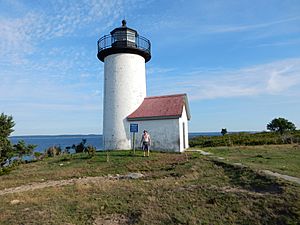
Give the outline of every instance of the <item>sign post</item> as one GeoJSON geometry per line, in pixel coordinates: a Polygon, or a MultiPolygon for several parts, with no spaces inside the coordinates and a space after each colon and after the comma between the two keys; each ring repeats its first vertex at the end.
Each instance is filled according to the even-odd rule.
{"type": "Polygon", "coordinates": [[[135,133],[139,132],[138,131],[138,124],[130,124],[130,132],[134,134],[132,135],[133,137],[132,144],[133,142],[132,146],[133,144],[133,152],[135,156],[135,133]]]}

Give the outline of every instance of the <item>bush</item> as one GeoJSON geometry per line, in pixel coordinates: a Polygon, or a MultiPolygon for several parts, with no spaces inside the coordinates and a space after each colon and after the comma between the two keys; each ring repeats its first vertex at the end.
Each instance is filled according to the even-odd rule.
{"type": "Polygon", "coordinates": [[[23,160],[23,156],[27,155],[31,155],[33,151],[36,146],[34,145],[28,145],[22,140],[17,143],[18,144],[13,145],[9,139],[9,137],[14,130],[12,129],[15,125],[14,121],[12,116],[8,116],[1,112],[0,117],[0,174],[6,173],[10,171],[7,167],[12,167],[12,164],[16,161],[21,161],[23,160]]]}
{"type": "Polygon", "coordinates": [[[294,131],[280,135],[280,133],[270,132],[251,133],[247,133],[243,132],[239,133],[226,134],[225,136],[200,136],[190,139],[189,143],[190,147],[206,147],[229,146],[237,146],[244,145],[248,146],[261,145],[284,144],[300,143],[300,130],[294,131]]]}
{"type": "Polygon", "coordinates": [[[86,148],[85,143],[86,145],[86,139],[82,139],[82,141],[77,145],[73,144],[75,145],[72,146],[73,150],[74,148],[76,153],[80,153],[84,152],[86,148]]]}
{"type": "Polygon", "coordinates": [[[87,155],[94,156],[96,153],[96,148],[94,146],[90,145],[84,150],[89,154],[87,155]]]}
{"type": "Polygon", "coordinates": [[[39,160],[44,159],[42,158],[46,155],[40,152],[34,152],[33,154],[36,160],[39,160]]]}
{"type": "Polygon", "coordinates": [[[61,154],[62,151],[60,146],[51,146],[53,147],[49,147],[45,152],[45,154],[49,157],[53,157],[61,154]]]}
{"type": "Polygon", "coordinates": [[[4,167],[0,168],[0,176],[6,174],[7,174],[20,164],[20,161],[13,161],[13,162],[9,164],[11,165],[4,167]]]}
{"type": "Polygon", "coordinates": [[[87,141],[85,140],[87,139],[82,139],[82,141],[77,145],[73,144],[72,148],[75,149],[75,152],[78,153],[86,152],[87,153],[91,156],[95,155],[96,151],[96,148],[94,146],[90,145],[86,146],[87,141]]]}

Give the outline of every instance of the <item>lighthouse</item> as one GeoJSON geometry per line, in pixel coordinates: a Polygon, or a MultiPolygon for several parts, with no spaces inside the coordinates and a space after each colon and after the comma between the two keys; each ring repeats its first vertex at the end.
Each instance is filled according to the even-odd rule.
{"type": "Polygon", "coordinates": [[[151,59],[151,45],[149,40],[139,35],[137,31],[128,27],[123,19],[121,27],[116,28],[109,33],[111,34],[101,37],[98,41],[98,52],[97,56],[100,61],[104,62],[104,88],[103,111],[103,142],[104,150],[123,149],[131,149],[130,122],[126,117],[136,110],[142,103],[146,96],[146,80],[145,63],[151,59]]]}

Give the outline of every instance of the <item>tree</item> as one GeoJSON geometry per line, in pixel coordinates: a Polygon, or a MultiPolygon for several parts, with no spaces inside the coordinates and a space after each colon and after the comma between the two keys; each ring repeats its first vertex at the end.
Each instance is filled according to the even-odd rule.
{"type": "Polygon", "coordinates": [[[8,138],[10,134],[14,131],[13,128],[15,124],[12,116],[8,116],[3,113],[1,113],[0,118],[0,167],[1,167],[5,164],[7,160],[11,158],[14,154],[13,148],[9,139],[8,138]]]}
{"type": "Polygon", "coordinates": [[[222,128],[221,133],[224,137],[225,134],[227,134],[227,129],[226,128],[222,128]]]}
{"type": "Polygon", "coordinates": [[[88,155],[92,157],[93,156],[96,154],[96,148],[94,146],[90,145],[88,145],[85,150],[88,154],[88,155]]]}
{"type": "Polygon", "coordinates": [[[296,130],[296,126],[291,122],[286,119],[282,118],[279,117],[274,119],[268,124],[267,125],[267,129],[271,131],[278,132],[281,134],[282,134],[287,131],[292,131],[296,130]]]}
{"type": "Polygon", "coordinates": [[[75,152],[78,153],[84,152],[86,148],[85,143],[86,145],[86,139],[82,139],[82,140],[79,144],[75,146],[75,152]]]}
{"type": "Polygon", "coordinates": [[[32,154],[34,149],[37,146],[35,145],[26,145],[25,141],[24,140],[20,140],[17,144],[13,145],[14,150],[13,148],[15,154],[18,155],[19,159],[21,160],[23,155],[28,155],[32,154]]]}
{"type": "Polygon", "coordinates": [[[17,143],[18,144],[12,145],[9,139],[10,134],[14,131],[13,128],[15,124],[12,116],[8,116],[3,113],[1,113],[0,118],[0,168],[4,166],[12,157],[17,156],[21,159],[23,155],[29,154],[33,153],[32,152],[36,146],[34,145],[26,145],[24,141],[22,140],[17,143]]]}
{"type": "Polygon", "coordinates": [[[62,150],[60,146],[53,146],[49,147],[47,150],[46,148],[45,154],[49,157],[54,157],[61,154],[62,150]]]}
{"type": "Polygon", "coordinates": [[[82,139],[82,141],[77,145],[73,144],[72,147],[73,150],[74,148],[76,153],[81,153],[86,151],[87,150],[87,146],[86,145],[87,141],[86,139],[82,139]]]}

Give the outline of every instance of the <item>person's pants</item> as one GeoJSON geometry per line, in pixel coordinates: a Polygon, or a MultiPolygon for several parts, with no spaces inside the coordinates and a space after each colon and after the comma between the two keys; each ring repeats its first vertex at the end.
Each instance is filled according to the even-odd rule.
{"type": "Polygon", "coordinates": [[[149,151],[150,149],[149,143],[145,142],[143,144],[143,150],[145,151],[149,151]]]}

